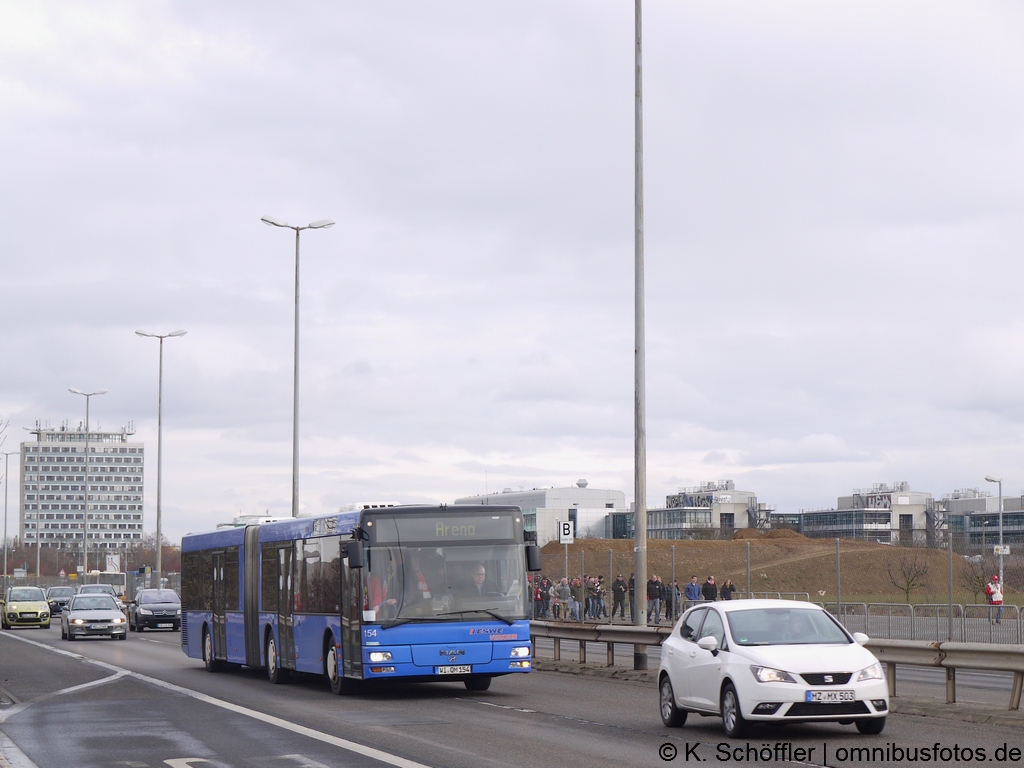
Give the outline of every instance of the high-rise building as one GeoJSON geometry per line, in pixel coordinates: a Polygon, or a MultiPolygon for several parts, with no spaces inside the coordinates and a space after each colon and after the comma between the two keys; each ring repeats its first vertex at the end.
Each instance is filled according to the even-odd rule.
{"type": "Polygon", "coordinates": [[[21,495],[19,531],[23,544],[80,549],[87,531],[89,552],[123,548],[142,541],[143,530],[144,443],[129,441],[134,431],[127,427],[111,432],[90,429],[87,442],[84,427],[76,429],[42,427],[38,424],[30,432],[36,439],[21,443],[21,495]]]}

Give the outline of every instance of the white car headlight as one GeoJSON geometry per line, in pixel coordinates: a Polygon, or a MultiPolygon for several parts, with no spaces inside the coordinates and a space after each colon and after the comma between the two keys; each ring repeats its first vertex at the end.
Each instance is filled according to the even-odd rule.
{"type": "Polygon", "coordinates": [[[138,611],[140,614],[145,615],[151,615],[152,611],[148,609],[140,607],[138,611]]]}
{"type": "Polygon", "coordinates": [[[863,681],[884,679],[884,673],[881,664],[876,662],[876,663],[859,671],[856,675],[854,682],[859,682],[863,681]]]}
{"type": "Polygon", "coordinates": [[[84,620],[80,618],[75,618],[72,623],[79,625],[83,624],[86,622],[84,620]]]}
{"type": "Polygon", "coordinates": [[[112,623],[115,624],[120,624],[125,622],[123,621],[125,621],[123,617],[117,617],[112,619],[112,623]]]}
{"type": "Polygon", "coordinates": [[[759,682],[766,683],[772,682],[793,683],[797,682],[790,674],[784,671],[776,669],[752,665],[750,668],[755,677],[759,682]]]}
{"type": "Polygon", "coordinates": [[[510,653],[511,657],[516,658],[520,658],[529,657],[531,650],[529,646],[521,646],[512,648],[510,653]]]}

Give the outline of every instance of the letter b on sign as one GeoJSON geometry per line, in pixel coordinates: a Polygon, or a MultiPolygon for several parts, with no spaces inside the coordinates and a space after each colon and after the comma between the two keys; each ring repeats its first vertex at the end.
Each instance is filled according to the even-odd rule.
{"type": "Polygon", "coordinates": [[[574,526],[572,521],[558,521],[559,533],[559,543],[564,544],[572,544],[574,541],[574,526]]]}

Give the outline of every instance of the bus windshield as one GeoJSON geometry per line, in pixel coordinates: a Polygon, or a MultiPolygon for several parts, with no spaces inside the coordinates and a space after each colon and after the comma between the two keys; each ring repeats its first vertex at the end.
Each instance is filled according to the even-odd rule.
{"type": "Polygon", "coordinates": [[[421,517],[379,516],[366,526],[371,539],[366,558],[364,610],[369,612],[365,619],[386,624],[410,621],[466,621],[483,616],[508,621],[529,619],[527,592],[521,580],[525,572],[524,551],[515,541],[516,528],[511,514],[465,516],[454,512],[446,516],[421,517]]]}

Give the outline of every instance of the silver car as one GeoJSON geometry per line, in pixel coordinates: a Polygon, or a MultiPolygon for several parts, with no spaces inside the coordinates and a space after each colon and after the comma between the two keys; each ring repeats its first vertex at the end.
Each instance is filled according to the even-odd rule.
{"type": "Polygon", "coordinates": [[[79,637],[100,636],[123,640],[127,638],[127,625],[125,617],[115,598],[105,594],[79,594],[72,598],[67,607],[61,614],[61,638],[72,641],[79,637]]]}

